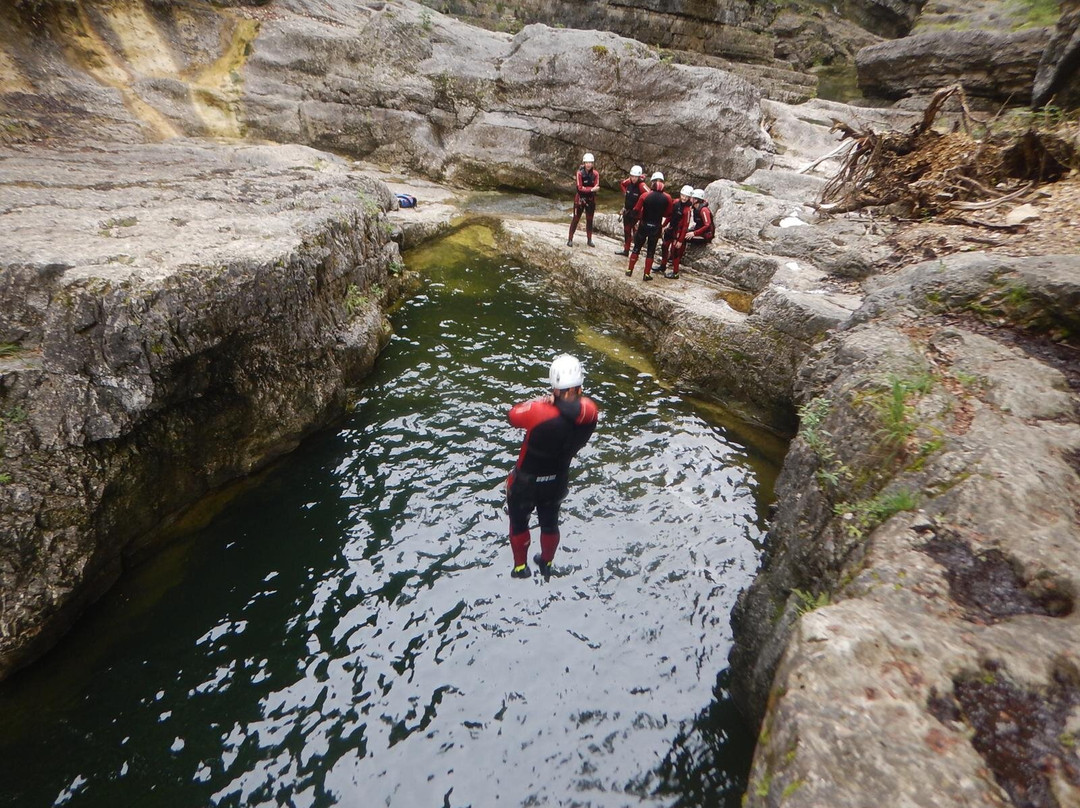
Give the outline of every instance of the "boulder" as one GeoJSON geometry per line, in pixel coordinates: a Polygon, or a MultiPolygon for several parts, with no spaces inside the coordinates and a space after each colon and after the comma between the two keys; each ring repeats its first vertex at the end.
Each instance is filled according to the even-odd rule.
{"type": "Polygon", "coordinates": [[[905,36],[912,28],[926,0],[840,0],[832,5],[833,11],[845,19],[853,21],[866,30],[883,37],[892,38],[905,36]]]}
{"type": "Polygon", "coordinates": [[[0,450],[0,592],[0,679],[42,652],[117,575],[124,557],[158,534],[174,516],[214,489],[251,473],[342,412],[350,387],[369,369],[388,335],[384,310],[393,295],[398,250],[389,240],[382,214],[393,202],[388,190],[334,156],[298,146],[226,145],[175,140],[167,144],[102,146],[79,150],[0,151],[4,207],[0,214],[0,340],[9,348],[0,359],[0,412],[20,415],[5,420],[0,450]]]}
{"type": "Polygon", "coordinates": [[[1032,96],[1032,106],[1039,107],[1050,104],[1066,107],[1080,106],[1080,0],[1063,0],[1061,16],[1038,65],[1032,96]]]}
{"type": "Polygon", "coordinates": [[[1075,781],[1057,774],[1073,761],[1069,711],[1079,695],[1080,671],[1069,649],[1078,642],[1074,605],[1080,554],[1080,382],[1070,348],[1053,342],[1077,334],[1080,266],[1077,255],[1026,259],[960,253],[882,277],[857,313],[815,348],[798,375],[802,423],[777,483],[778,508],[766,544],[763,569],[733,610],[736,640],[731,656],[733,697],[761,729],[746,804],[801,806],[860,806],[882,801],[917,806],[1008,805],[1036,789],[1054,796],[1048,804],[1073,804],[1080,794],[1075,781]],[[1007,732],[1034,739],[1001,757],[996,742],[1007,732]],[[1006,716],[986,705],[1008,703],[1038,705],[1006,716]]]}
{"type": "Polygon", "coordinates": [[[678,174],[685,181],[702,184],[718,176],[742,178],[767,161],[772,144],[762,129],[758,92],[744,80],[715,69],[667,63],[642,44],[610,34],[530,25],[515,37],[478,30],[408,2],[363,16],[356,11],[347,30],[296,13],[264,23],[245,71],[244,120],[250,133],[276,140],[303,142],[383,163],[407,166],[433,177],[471,186],[515,188],[548,192],[567,191],[583,151],[594,152],[602,178],[612,185],[629,165],[636,163],[678,174]]]}
{"type": "Polygon", "coordinates": [[[1027,102],[1031,97],[1036,71],[1050,38],[1050,28],[1032,28],[1010,33],[999,33],[979,30],[943,31],[914,35],[864,48],[856,57],[859,85],[865,93],[895,99],[910,95],[926,94],[955,83],[962,84],[967,95],[1000,101],[1027,102]]]}
{"type": "Polygon", "coordinates": [[[609,185],[634,162],[662,168],[701,185],[719,176],[742,178],[770,160],[772,145],[761,126],[760,93],[744,79],[709,66],[676,64],[639,42],[600,32],[530,26],[515,36],[472,27],[408,1],[345,0],[315,11],[305,0],[277,0],[272,8],[225,11],[209,4],[154,5],[132,2],[50,6],[55,24],[40,26],[19,16],[0,31],[0,109],[10,121],[0,133],[0,141],[31,143],[45,138],[57,145],[107,137],[112,142],[135,142],[184,136],[253,137],[311,145],[464,186],[566,192],[584,151],[596,152],[602,177],[609,185]]]}

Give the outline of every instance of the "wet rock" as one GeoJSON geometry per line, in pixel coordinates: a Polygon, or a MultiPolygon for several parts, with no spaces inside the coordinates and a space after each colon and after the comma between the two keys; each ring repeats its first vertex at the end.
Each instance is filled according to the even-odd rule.
{"type": "Polygon", "coordinates": [[[955,536],[936,536],[922,549],[945,567],[951,598],[965,609],[965,618],[975,622],[992,623],[1022,614],[1035,614],[1059,617],[1068,615],[1073,609],[1072,596],[1051,581],[1025,582],[1018,574],[1012,563],[997,549],[991,548],[977,555],[967,543],[955,536]]]}
{"type": "Polygon", "coordinates": [[[1048,28],[1035,28],[1004,34],[985,31],[946,31],[918,34],[868,47],[860,51],[856,59],[860,88],[867,93],[895,99],[910,95],[926,94],[955,83],[961,84],[968,95],[1001,101],[1026,102],[1031,99],[1035,74],[1050,37],[1048,28]]]}
{"type": "MultiPolygon", "coordinates": [[[[794,369],[808,350],[811,330],[805,325],[806,313],[794,299],[776,301],[744,315],[726,303],[725,288],[693,280],[694,270],[678,280],[656,279],[648,286],[642,282],[644,255],[638,262],[633,279],[623,275],[628,260],[610,255],[615,242],[598,236],[598,252],[565,248],[565,226],[542,223],[504,221],[501,248],[525,264],[545,271],[556,285],[576,303],[616,323],[635,339],[654,348],[659,368],[684,387],[724,396],[725,402],[741,409],[745,417],[769,427],[785,423],[790,412],[794,369]]],[[[826,329],[826,318],[820,318],[817,325],[826,329]]]]}
{"type": "Polygon", "coordinates": [[[1015,805],[1051,808],[1072,802],[1080,783],[1080,761],[1075,748],[1075,740],[1066,730],[1066,716],[1080,704],[1080,691],[1075,680],[1075,670],[1039,689],[1028,689],[1017,685],[1001,674],[997,663],[988,661],[980,673],[959,678],[955,685],[958,718],[974,730],[973,745],[985,760],[996,781],[1008,794],[1015,805]]]}
{"type": "Polygon", "coordinates": [[[174,140],[169,144],[2,154],[5,199],[13,202],[1,214],[0,335],[16,343],[15,356],[0,361],[0,412],[5,414],[0,492],[0,623],[0,677],[39,654],[117,576],[124,556],[208,491],[241,477],[295,446],[302,436],[338,415],[347,402],[347,388],[369,368],[387,336],[383,305],[393,286],[390,270],[399,257],[379,214],[391,204],[389,190],[330,155],[302,147],[222,145],[174,140]]]}

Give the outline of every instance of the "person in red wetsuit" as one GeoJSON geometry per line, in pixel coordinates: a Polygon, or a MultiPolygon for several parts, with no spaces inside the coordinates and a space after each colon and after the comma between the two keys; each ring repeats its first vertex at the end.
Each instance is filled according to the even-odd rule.
{"type": "Polygon", "coordinates": [[[620,214],[624,227],[624,244],[621,251],[615,251],[619,255],[628,256],[637,220],[636,204],[639,198],[649,190],[643,178],[643,170],[640,166],[636,165],[631,168],[629,177],[620,182],[620,187],[624,194],[624,204],[620,214]]]}
{"type": "Polygon", "coordinates": [[[714,219],[703,189],[696,189],[692,192],[693,208],[693,222],[687,234],[687,242],[691,244],[708,244],[713,240],[715,233],[714,219]]]}
{"type": "Polygon", "coordinates": [[[657,241],[661,234],[663,222],[670,217],[673,205],[672,199],[664,190],[664,175],[658,171],[649,178],[653,189],[640,197],[635,207],[635,212],[640,216],[626,275],[631,277],[642,246],[647,243],[647,252],[643,280],[652,281],[651,272],[657,241]]]}
{"type": "Polygon", "coordinates": [[[600,186],[599,174],[594,167],[594,156],[590,153],[586,153],[583,157],[582,164],[576,174],[576,191],[574,203],[574,212],[569,231],[567,246],[572,246],[573,238],[582,214],[586,216],[587,245],[591,247],[595,246],[592,240],[593,219],[595,210],[596,193],[600,186]]]}
{"type": "Polygon", "coordinates": [[[691,195],[694,189],[688,185],[684,185],[680,191],[680,198],[674,201],[663,235],[661,258],[658,271],[668,278],[679,278],[679,265],[685,251],[686,234],[692,218],[692,200],[691,195]],[[669,272],[665,272],[669,256],[672,261],[672,268],[669,272]]]}
{"type": "Polygon", "coordinates": [[[530,578],[531,571],[527,563],[527,553],[530,543],[529,518],[536,509],[540,526],[541,551],[533,559],[545,580],[551,575],[551,565],[560,537],[558,522],[559,505],[567,494],[569,467],[572,459],[588,441],[596,427],[599,411],[594,401],[582,395],[583,367],[574,356],[563,354],[554,359],[550,368],[551,395],[516,405],[509,411],[508,418],[512,426],[525,428],[526,432],[516,464],[507,481],[507,502],[510,524],[510,542],[513,554],[512,578],[530,578]]]}

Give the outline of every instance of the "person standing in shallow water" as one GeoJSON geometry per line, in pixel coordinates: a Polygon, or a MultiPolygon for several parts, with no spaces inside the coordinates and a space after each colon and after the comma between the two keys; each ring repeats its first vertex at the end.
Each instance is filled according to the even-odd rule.
{"type": "Polygon", "coordinates": [[[576,189],[573,216],[569,231],[567,246],[572,246],[573,238],[582,214],[585,213],[586,221],[587,246],[593,247],[592,234],[595,209],[596,195],[600,185],[599,173],[594,167],[594,156],[590,153],[586,153],[583,157],[582,164],[576,174],[576,189]]]}
{"type": "Polygon", "coordinates": [[[529,521],[533,510],[537,512],[540,528],[541,550],[533,559],[546,581],[551,573],[551,564],[560,540],[558,517],[560,504],[567,494],[570,462],[594,432],[599,414],[597,404],[582,394],[584,375],[581,363],[573,356],[562,354],[552,361],[549,376],[552,392],[545,397],[516,405],[508,413],[510,424],[527,430],[516,463],[507,480],[507,501],[513,562],[511,578],[531,578],[527,555],[531,540],[529,521]]]}

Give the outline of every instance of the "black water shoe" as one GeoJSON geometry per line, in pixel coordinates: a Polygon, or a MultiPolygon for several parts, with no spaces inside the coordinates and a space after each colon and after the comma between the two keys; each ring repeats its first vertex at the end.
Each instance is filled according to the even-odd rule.
{"type": "Polygon", "coordinates": [[[568,247],[572,246],[573,242],[572,243],[572,239],[568,239],[567,244],[568,247]]]}
{"type": "Polygon", "coordinates": [[[652,275],[651,273],[648,273],[644,274],[643,279],[645,281],[651,281],[652,279],[652,275]]]}
{"type": "Polygon", "coordinates": [[[527,564],[523,564],[512,569],[511,574],[511,578],[522,579],[528,579],[532,576],[531,570],[527,564]]]}
{"type": "Polygon", "coordinates": [[[536,564],[541,575],[544,577],[545,581],[549,579],[552,573],[551,562],[545,561],[543,560],[541,554],[536,554],[533,559],[534,563],[536,564]]]}
{"type": "Polygon", "coordinates": [[[587,246],[591,248],[595,246],[594,242],[590,239],[588,240],[587,241],[587,246]]]}
{"type": "Polygon", "coordinates": [[[624,249],[625,250],[616,250],[614,254],[624,256],[629,256],[629,251],[624,249]]]}

